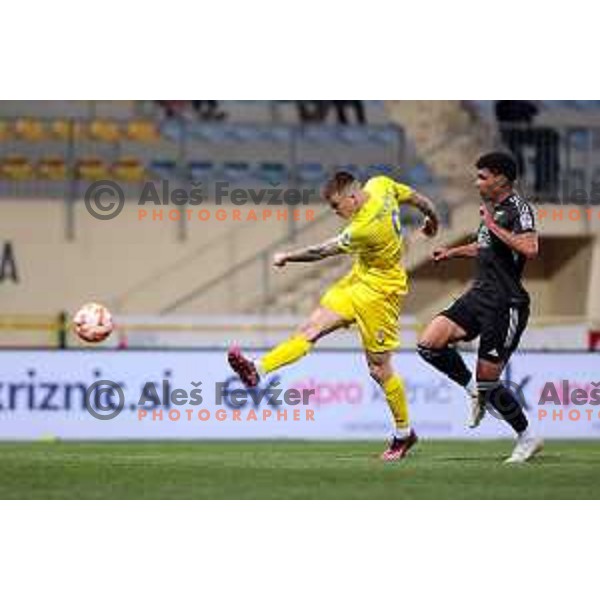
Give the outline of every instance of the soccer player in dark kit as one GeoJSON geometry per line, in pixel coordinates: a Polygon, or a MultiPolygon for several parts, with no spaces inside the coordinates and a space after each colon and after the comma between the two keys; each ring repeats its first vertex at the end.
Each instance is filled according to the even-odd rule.
{"type": "Polygon", "coordinates": [[[461,246],[435,249],[433,259],[437,262],[460,257],[476,258],[477,274],[471,287],[450,306],[434,318],[425,329],[419,341],[418,352],[423,359],[465,388],[471,399],[469,426],[473,428],[479,425],[487,409],[501,416],[513,429],[517,435],[517,443],[508,462],[515,463],[525,462],[542,449],[543,442],[532,434],[527,418],[514,394],[500,380],[503,369],[517,346],[528,321],[530,298],[521,281],[525,261],[538,255],[538,241],[532,207],[513,190],[517,172],[516,163],[510,155],[498,151],[480,156],[476,164],[477,172],[476,184],[482,200],[480,211],[482,219],[475,242],[461,246]],[[461,340],[470,341],[480,336],[475,380],[458,352],[450,345],[461,340]]]}

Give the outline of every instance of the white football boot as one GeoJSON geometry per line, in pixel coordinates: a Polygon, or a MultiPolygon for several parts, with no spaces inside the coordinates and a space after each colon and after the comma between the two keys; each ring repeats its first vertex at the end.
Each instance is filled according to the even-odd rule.
{"type": "Polygon", "coordinates": [[[524,463],[543,450],[543,439],[527,435],[528,436],[520,435],[511,456],[505,460],[505,463],[512,464],[524,463]]]}
{"type": "Polygon", "coordinates": [[[477,390],[469,392],[469,416],[467,426],[472,429],[477,428],[485,416],[486,412],[485,404],[481,402],[477,390]]]}

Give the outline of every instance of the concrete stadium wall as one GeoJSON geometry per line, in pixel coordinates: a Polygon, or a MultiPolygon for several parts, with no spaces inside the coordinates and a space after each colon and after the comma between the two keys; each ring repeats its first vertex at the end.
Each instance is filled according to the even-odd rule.
{"type": "Polygon", "coordinates": [[[74,240],[66,238],[67,208],[63,201],[7,200],[1,202],[0,243],[11,243],[17,268],[18,282],[6,276],[1,283],[0,313],[53,313],[62,310],[72,310],[85,301],[95,299],[110,303],[118,303],[122,312],[155,312],[202,282],[225,272],[231,266],[286,235],[290,224],[273,219],[265,222],[245,221],[249,208],[240,207],[242,222],[234,222],[230,219],[220,221],[213,217],[217,207],[205,207],[212,212],[210,220],[185,222],[187,238],[180,239],[181,224],[167,220],[167,206],[163,221],[139,220],[137,204],[126,203],[122,213],[114,220],[102,221],[90,217],[81,201],[74,209],[74,240]]]}

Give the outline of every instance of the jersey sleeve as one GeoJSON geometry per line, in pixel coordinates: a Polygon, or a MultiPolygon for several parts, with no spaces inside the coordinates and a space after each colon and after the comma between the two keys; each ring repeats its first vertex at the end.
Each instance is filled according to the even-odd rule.
{"type": "Polygon", "coordinates": [[[406,202],[415,192],[410,186],[396,181],[386,176],[380,175],[370,179],[365,186],[365,190],[370,193],[384,195],[391,193],[399,204],[406,202]]]}
{"type": "Polygon", "coordinates": [[[512,222],[512,231],[519,234],[520,233],[533,232],[536,230],[534,213],[531,207],[527,202],[519,201],[514,206],[512,222]]]}
{"type": "Polygon", "coordinates": [[[338,242],[338,247],[344,252],[349,254],[356,253],[361,247],[363,243],[359,228],[352,224],[351,224],[344,228],[337,238],[338,242]]]}

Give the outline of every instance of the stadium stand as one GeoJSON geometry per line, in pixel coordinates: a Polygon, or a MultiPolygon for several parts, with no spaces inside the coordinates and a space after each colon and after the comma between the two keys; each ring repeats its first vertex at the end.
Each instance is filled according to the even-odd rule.
{"type": "MultiPolygon", "coordinates": [[[[436,102],[402,101],[376,105],[375,112],[384,110],[387,120],[373,117],[372,106],[367,104],[367,125],[299,124],[294,103],[223,103],[224,122],[200,122],[193,114],[165,121],[154,105],[123,103],[113,107],[108,103],[0,103],[0,138],[4,143],[0,159],[0,192],[6,209],[19,212],[18,198],[41,199],[37,206],[44,223],[57,220],[53,239],[63,238],[96,264],[120,264],[109,275],[121,311],[171,315],[230,313],[252,315],[303,314],[316,300],[322,289],[348,267],[343,259],[274,275],[269,270],[270,253],[277,248],[313,243],[339,229],[339,221],[314,198],[317,222],[297,224],[286,222],[242,224],[205,222],[201,229],[184,222],[136,223],[135,206],[127,206],[125,222],[89,222],[80,200],[89,182],[101,179],[117,179],[132,199],[144,181],[167,179],[173,187],[226,180],[240,186],[300,186],[316,190],[333,169],[345,168],[363,178],[383,172],[412,184],[436,199],[445,224],[439,243],[453,243],[467,238],[477,226],[471,167],[479,153],[503,143],[488,107],[458,101],[436,102]],[[156,265],[131,249],[157,237],[165,238],[161,259],[156,265]],[[66,220],[60,202],[57,213],[40,209],[50,197],[67,200],[66,220]],[[124,294],[132,283],[145,281],[133,294],[124,294]],[[194,255],[184,265],[177,262],[187,254],[194,255]],[[109,245],[111,258],[104,258],[109,245]],[[129,262],[118,259],[127,254],[129,262]]],[[[531,275],[532,293],[539,298],[537,319],[590,319],[600,312],[595,288],[599,288],[597,227],[594,223],[543,222],[544,246],[552,260],[531,275]],[[587,269],[587,284],[575,301],[563,301],[561,291],[587,269]],[[559,246],[570,250],[561,254],[559,246]]],[[[600,182],[600,122],[597,109],[587,104],[574,106],[545,105],[543,127],[552,122],[559,132],[559,182],[586,188],[600,182]]],[[[409,231],[417,224],[408,212],[402,217],[408,236],[407,262],[415,282],[406,307],[418,320],[443,307],[468,279],[468,272],[457,265],[441,281],[426,262],[431,246],[413,240],[409,231]]],[[[65,283],[63,296],[52,299],[52,311],[69,306],[87,290],[101,289],[102,276],[97,284],[90,280],[65,283]]],[[[42,305],[39,294],[30,292],[22,304],[35,313],[42,305]]],[[[528,147],[523,158],[528,166],[533,159],[528,147]]],[[[211,186],[203,208],[212,207],[211,186]]],[[[532,189],[536,185],[526,179],[525,185],[532,189]]],[[[45,236],[42,222],[37,235],[45,236]]]]}

